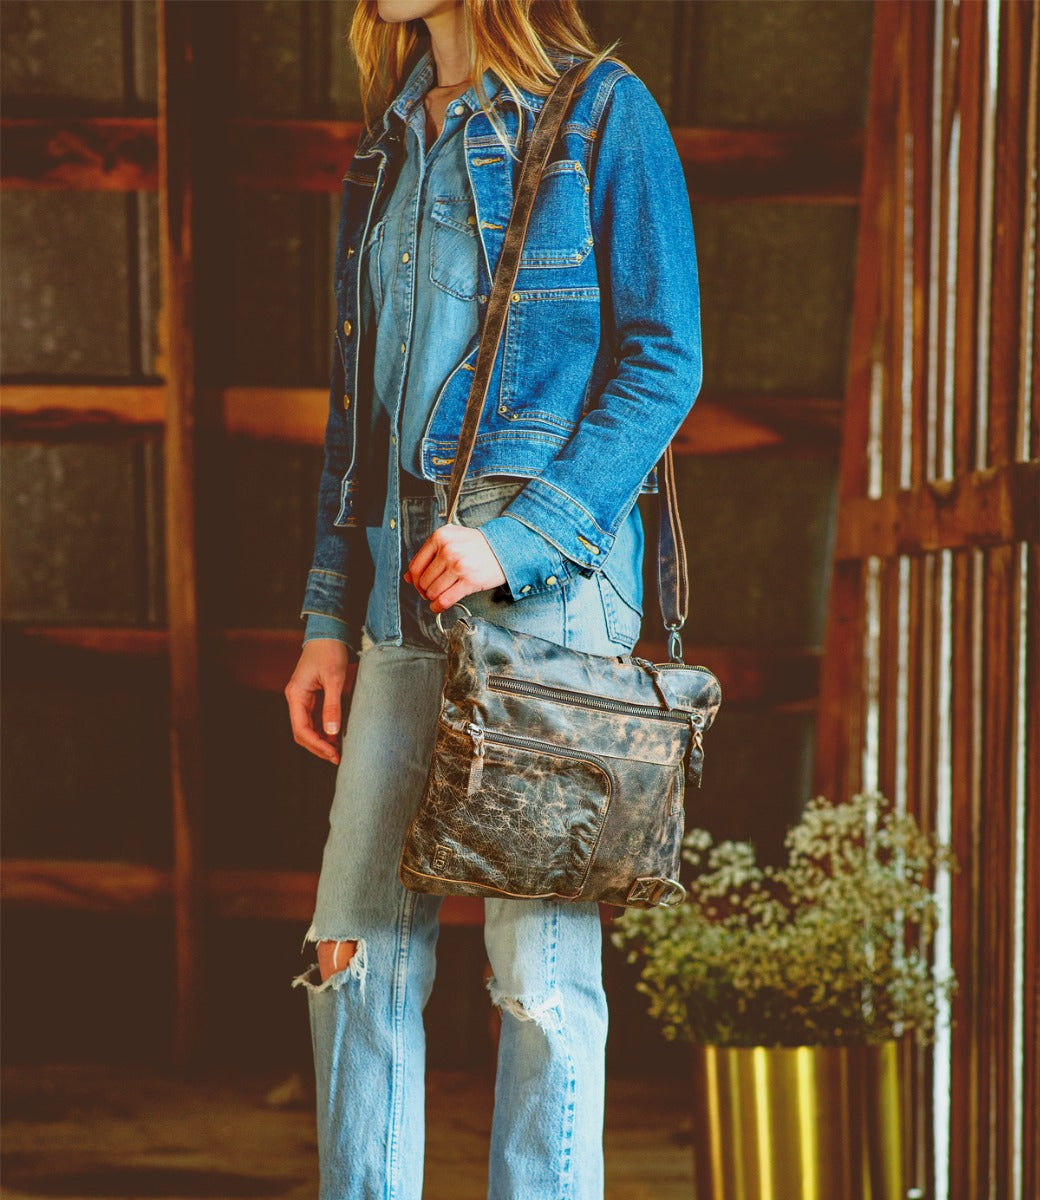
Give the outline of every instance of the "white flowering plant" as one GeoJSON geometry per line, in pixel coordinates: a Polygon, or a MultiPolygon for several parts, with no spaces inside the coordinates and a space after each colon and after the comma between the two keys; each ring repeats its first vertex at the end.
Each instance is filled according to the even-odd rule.
{"type": "Polygon", "coordinates": [[[950,850],[879,794],[862,794],[841,805],[816,796],[786,835],[787,866],[759,866],[751,843],[725,841],[715,844],[710,834],[698,828],[685,835],[683,855],[693,868],[686,901],[674,907],[626,910],[617,918],[611,940],[642,968],[637,988],[649,997],[649,1014],[660,1021],[665,1038],[728,1045],[834,1045],[884,1041],[911,1032],[922,1045],[931,1041],[955,988],[954,975],[933,969],[930,953],[938,917],[932,885],[936,871],[956,869],[950,850]]]}

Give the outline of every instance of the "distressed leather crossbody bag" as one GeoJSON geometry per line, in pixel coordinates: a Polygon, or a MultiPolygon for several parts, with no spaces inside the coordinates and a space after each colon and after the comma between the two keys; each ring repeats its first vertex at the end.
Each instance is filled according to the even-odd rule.
{"type": "MultiPolygon", "coordinates": [[[[680,635],[688,604],[687,570],[670,445],[662,458],[661,514],[658,544],[658,589],[671,662],[655,664],[637,657],[588,654],[466,614],[450,626],[438,726],[423,797],[405,837],[398,873],[407,888],[430,893],[596,901],[638,907],[681,903],[686,891],[678,880],[686,786],[700,786],[704,736],[721,704],[721,688],[712,671],[683,663],[680,635]]],[[[448,493],[447,523],[454,523],[463,482],[468,469],[538,183],[583,64],[565,70],[544,103],[531,134],[493,282],[448,493]]]]}

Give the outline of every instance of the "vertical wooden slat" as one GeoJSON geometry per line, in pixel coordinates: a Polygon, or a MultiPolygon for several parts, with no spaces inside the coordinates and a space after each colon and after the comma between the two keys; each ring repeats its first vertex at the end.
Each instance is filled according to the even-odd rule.
{"type": "MultiPolygon", "coordinates": [[[[839,499],[866,495],[868,479],[866,450],[870,429],[870,404],[878,353],[875,343],[887,294],[879,271],[889,257],[884,251],[895,217],[893,211],[892,160],[900,152],[895,144],[899,101],[897,42],[905,33],[906,13],[901,5],[877,5],[873,36],[868,125],[875,134],[867,140],[863,177],[863,193],[871,202],[859,206],[856,289],[852,319],[839,482],[839,499]]],[[[860,746],[863,717],[861,698],[854,684],[860,673],[864,632],[862,606],[864,580],[861,563],[845,562],[833,566],[818,708],[814,787],[840,801],[858,786],[858,762],[852,761],[850,746],[860,746]]]]}
{"type": "MultiPolygon", "coordinates": [[[[980,2],[957,7],[958,34],[957,65],[955,80],[957,109],[960,119],[958,178],[950,180],[950,189],[959,196],[956,253],[956,278],[951,281],[956,299],[952,353],[954,372],[951,440],[953,445],[953,473],[957,475],[974,468],[974,444],[978,294],[975,288],[957,288],[956,279],[972,280],[976,273],[980,248],[978,227],[980,191],[981,91],[985,79],[984,60],[984,26],[986,6],[980,2]]],[[[989,246],[982,246],[981,251],[988,254],[989,246]]]]}
{"type": "MultiPolygon", "coordinates": [[[[952,662],[953,668],[953,750],[952,773],[954,792],[952,847],[962,868],[961,885],[954,889],[951,910],[953,968],[963,984],[958,1001],[958,1028],[953,1039],[951,1062],[951,1096],[960,1097],[973,1095],[977,1084],[974,1048],[976,1044],[979,1007],[977,992],[978,977],[974,955],[975,937],[974,898],[979,895],[977,864],[973,860],[973,840],[977,815],[973,803],[973,724],[975,717],[974,692],[981,682],[973,675],[973,551],[960,551],[955,558],[952,662]]],[[[950,1177],[972,1179],[976,1169],[978,1144],[973,1123],[954,1121],[955,1131],[950,1144],[950,1177]]]]}
{"type": "Polygon", "coordinates": [[[986,594],[985,692],[987,699],[985,722],[984,777],[986,784],[986,820],[984,832],[984,896],[983,957],[980,966],[984,982],[984,1023],[982,1032],[987,1055],[983,1076],[983,1120],[991,1130],[984,1197],[1010,1196],[1009,1175],[1010,1156],[1007,1093],[1009,1019],[1010,1015],[1008,931],[1011,923],[1009,882],[1011,811],[1011,708],[1012,648],[1013,546],[1000,546],[987,551],[986,594]]]}
{"type": "Polygon", "coordinates": [[[1025,634],[1026,640],[1025,821],[1022,833],[1025,849],[1023,932],[1024,967],[1023,1024],[1024,1034],[1023,1057],[1023,1197],[1040,1195],[1040,623],[1028,620],[1029,614],[1040,612],[1040,546],[1029,547],[1025,634]]]}
{"type": "Polygon", "coordinates": [[[1001,5],[1000,72],[998,80],[997,139],[994,190],[996,218],[994,234],[993,295],[1001,300],[994,305],[990,341],[991,395],[1006,398],[1007,404],[993,404],[989,422],[988,465],[1001,465],[1012,460],[1019,408],[1014,401],[1019,392],[1024,218],[1024,167],[1030,44],[1029,27],[1035,18],[1036,4],[1016,3],[1001,5]]]}
{"type": "Polygon", "coordinates": [[[195,374],[193,324],[192,185],[190,155],[190,103],[192,68],[191,25],[192,4],[159,1],[159,123],[160,241],[162,265],[162,369],[166,379],[167,400],[164,447],[165,553],[171,693],[171,783],[173,802],[173,856],[174,922],[177,986],[174,1058],[184,1066],[197,1054],[200,1034],[202,981],[200,967],[204,885],[201,847],[202,757],[200,706],[196,518],[195,507],[195,374]]]}

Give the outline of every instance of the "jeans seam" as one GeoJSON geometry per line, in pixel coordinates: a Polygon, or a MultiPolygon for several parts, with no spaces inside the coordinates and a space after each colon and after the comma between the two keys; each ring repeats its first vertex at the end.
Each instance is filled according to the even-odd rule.
{"type": "Polygon", "coordinates": [[[399,1146],[404,1096],[405,1055],[404,1020],[407,992],[407,971],[411,929],[415,905],[415,894],[402,888],[398,935],[393,972],[392,1019],[394,1048],[390,1108],[390,1126],[387,1150],[387,1199],[393,1200],[398,1193],[399,1146]]]}
{"type": "MultiPolygon", "coordinates": [[[[575,1110],[576,1075],[574,1061],[570,1046],[569,1033],[566,1027],[566,1015],[561,1009],[560,1029],[567,1067],[567,1089],[561,1112],[560,1158],[558,1164],[559,1200],[568,1200],[573,1194],[573,1178],[571,1173],[575,1110]]],[[[548,948],[547,974],[550,993],[557,992],[556,962],[558,942],[560,934],[560,902],[553,902],[551,922],[551,937],[548,948]]]]}

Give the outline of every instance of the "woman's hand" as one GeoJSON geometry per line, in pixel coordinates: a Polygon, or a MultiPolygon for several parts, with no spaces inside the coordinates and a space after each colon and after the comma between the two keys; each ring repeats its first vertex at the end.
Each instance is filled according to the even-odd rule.
{"type": "Polygon", "coordinates": [[[304,643],[298,663],[284,690],[288,705],[294,740],[317,757],[338,764],[340,760],[339,739],[343,691],[345,687],[349,657],[346,645],[335,638],[314,638],[304,643]],[[321,721],[324,732],[314,724],[315,698],[318,692],[324,692],[321,721]]]}
{"type": "Polygon", "coordinates": [[[430,604],[431,612],[438,613],[445,611],[470,594],[496,587],[506,582],[505,574],[489,543],[480,530],[451,524],[439,527],[425,542],[411,561],[403,578],[415,587],[430,604]]]}

